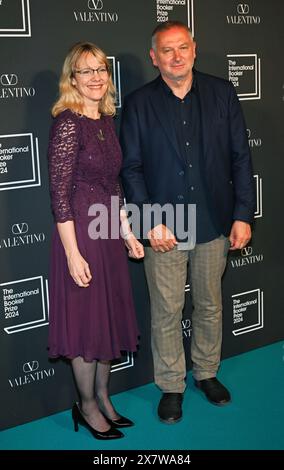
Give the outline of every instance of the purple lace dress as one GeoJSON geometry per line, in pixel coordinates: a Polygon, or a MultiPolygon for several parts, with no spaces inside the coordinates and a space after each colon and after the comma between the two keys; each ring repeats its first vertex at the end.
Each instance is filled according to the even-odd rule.
{"type": "MultiPolygon", "coordinates": [[[[66,110],[55,118],[50,134],[49,153],[50,184],[52,208],[56,222],[74,221],[77,241],[80,253],[88,263],[92,274],[92,279],[88,288],[81,288],[76,285],[69,273],[65,253],[56,226],[54,232],[52,242],[49,289],[50,297],[49,357],[64,356],[68,358],[83,357],[86,361],[101,360],[109,360],[120,357],[122,351],[136,351],[138,332],[128,269],[127,255],[122,238],[93,239],[89,237],[88,228],[95,216],[88,216],[89,207],[95,203],[103,203],[110,214],[111,196],[120,196],[118,178],[121,162],[121,152],[111,117],[103,116],[97,121],[66,110]]],[[[120,208],[117,203],[117,217],[120,208]]]]}

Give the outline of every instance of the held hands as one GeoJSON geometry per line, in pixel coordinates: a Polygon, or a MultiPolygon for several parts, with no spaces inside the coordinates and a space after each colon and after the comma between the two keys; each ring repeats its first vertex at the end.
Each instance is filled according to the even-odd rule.
{"type": "Polygon", "coordinates": [[[245,247],[251,238],[251,228],[249,224],[245,222],[236,220],[233,224],[231,230],[231,232],[229,237],[230,243],[230,250],[232,250],[241,249],[245,247]]]}
{"type": "Polygon", "coordinates": [[[80,287],[88,287],[92,277],[88,264],[78,251],[76,251],[67,256],[67,261],[70,274],[76,284],[80,287]]]}
{"type": "Polygon", "coordinates": [[[138,241],[133,233],[134,232],[129,232],[128,234],[124,236],[124,241],[126,246],[128,250],[128,256],[132,258],[139,259],[144,257],[144,248],[142,244],[138,241]]]}
{"type": "Polygon", "coordinates": [[[150,242],[152,249],[156,252],[167,252],[173,249],[178,243],[175,236],[173,234],[165,225],[159,224],[148,232],[147,236],[150,242]]]}

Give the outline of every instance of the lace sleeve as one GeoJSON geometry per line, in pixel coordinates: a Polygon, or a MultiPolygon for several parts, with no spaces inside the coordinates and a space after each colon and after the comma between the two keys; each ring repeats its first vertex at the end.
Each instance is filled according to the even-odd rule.
{"type": "Polygon", "coordinates": [[[119,208],[121,209],[124,204],[124,195],[123,193],[121,184],[119,180],[118,179],[116,186],[116,194],[119,198],[119,208]]]}
{"type": "Polygon", "coordinates": [[[48,152],[50,189],[51,199],[51,204],[54,216],[56,222],[64,222],[68,220],[73,220],[73,215],[72,208],[70,204],[73,177],[75,168],[76,159],[79,147],[78,136],[78,126],[75,120],[70,117],[63,118],[60,114],[55,120],[51,129],[48,152]]]}
{"type": "MultiPolygon", "coordinates": [[[[124,199],[124,195],[120,179],[119,177],[115,188],[115,195],[119,197],[119,204],[120,210],[125,203],[124,199]]],[[[113,137],[116,141],[117,140],[116,131],[114,120],[112,117],[108,117],[108,122],[111,129],[113,133],[113,137]]]]}

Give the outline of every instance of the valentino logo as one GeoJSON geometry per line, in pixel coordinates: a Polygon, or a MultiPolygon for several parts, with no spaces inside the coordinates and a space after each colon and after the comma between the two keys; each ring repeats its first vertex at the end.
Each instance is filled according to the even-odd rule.
{"type": "Polygon", "coordinates": [[[113,22],[115,23],[119,21],[119,18],[117,12],[103,11],[104,6],[104,2],[101,0],[89,0],[85,2],[88,7],[88,11],[81,11],[77,10],[73,11],[74,16],[76,22],[99,22],[104,23],[109,22],[113,22]]]}
{"type": "Polygon", "coordinates": [[[251,246],[247,246],[247,247],[242,248],[241,253],[242,256],[250,256],[252,254],[252,250],[253,251],[251,246]]]}
{"type": "Polygon", "coordinates": [[[237,6],[237,10],[238,14],[243,15],[247,15],[249,12],[249,5],[247,4],[238,4],[237,6]]]}
{"type": "Polygon", "coordinates": [[[245,3],[240,3],[236,5],[237,14],[229,15],[226,16],[227,22],[230,24],[237,25],[241,25],[245,24],[249,25],[256,24],[260,24],[261,20],[261,19],[259,15],[255,15],[249,14],[250,12],[250,8],[249,4],[245,3]]]}
{"type": "Polygon", "coordinates": [[[230,260],[232,268],[240,268],[248,266],[252,264],[263,262],[264,257],[262,253],[258,253],[254,254],[253,252],[253,248],[251,246],[247,246],[240,250],[240,255],[237,255],[237,257],[234,257],[230,260]]]}
{"type": "Polygon", "coordinates": [[[28,246],[32,245],[36,243],[40,243],[45,242],[46,237],[44,232],[29,233],[29,227],[28,223],[24,222],[20,222],[12,225],[11,230],[13,236],[11,235],[6,238],[0,238],[0,250],[4,248],[9,248],[7,249],[24,246],[28,246]]]}
{"type": "Polygon", "coordinates": [[[186,338],[190,338],[191,334],[191,320],[189,319],[185,319],[181,321],[182,327],[182,332],[184,337],[186,338]]]}
{"type": "Polygon", "coordinates": [[[240,250],[240,254],[230,259],[232,268],[242,268],[251,264],[260,263],[264,262],[263,261],[263,253],[254,253],[253,250],[252,246],[246,246],[240,250]]]}
{"type": "Polygon", "coordinates": [[[186,320],[182,320],[182,328],[185,329],[190,328],[191,326],[191,320],[189,319],[184,319],[186,320]]]}
{"type": "Polygon", "coordinates": [[[98,10],[96,11],[102,10],[103,6],[103,4],[102,0],[88,0],[88,8],[92,10],[98,10]]]}
{"type": "Polygon", "coordinates": [[[39,362],[35,360],[33,361],[27,362],[23,364],[23,369],[24,373],[28,373],[35,372],[39,367],[39,362]]]}
{"type": "Polygon", "coordinates": [[[55,372],[54,368],[44,369],[39,369],[39,363],[36,359],[23,364],[22,368],[24,375],[19,376],[8,379],[9,384],[11,388],[21,387],[28,384],[33,384],[36,382],[50,378],[54,376],[55,372]]]}
{"type": "Polygon", "coordinates": [[[16,74],[2,74],[0,77],[0,82],[2,86],[15,86],[18,82],[18,78],[16,74]]]}
{"type": "Polygon", "coordinates": [[[5,73],[0,75],[0,99],[7,99],[20,98],[31,97],[35,96],[36,91],[34,87],[27,87],[18,85],[19,79],[17,75],[13,73],[5,73]]]}
{"type": "Polygon", "coordinates": [[[251,129],[247,128],[246,131],[247,133],[249,146],[252,148],[257,148],[262,146],[262,139],[260,137],[256,137],[252,135],[251,129]]]}
{"type": "Polygon", "coordinates": [[[12,233],[15,235],[22,235],[26,233],[27,233],[29,228],[27,223],[23,222],[21,223],[17,223],[12,225],[12,233]]]}

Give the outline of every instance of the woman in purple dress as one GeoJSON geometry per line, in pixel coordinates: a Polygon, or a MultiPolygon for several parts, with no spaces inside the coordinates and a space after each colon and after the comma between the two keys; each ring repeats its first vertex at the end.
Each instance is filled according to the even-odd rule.
{"type": "Polygon", "coordinates": [[[138,259],[144,256],[143,246],[137,240],[131,231],[125,213],[121,208],[122,200],[118,178],[121,162],[121,152],[115,133],[112,117],[115,113],[115,91],[107,58],[103,51],[91,43],[78,43],[71,48],[65,60],[60,81],[60,95],[52,110],[54,121],[50,132],[49,151],[50,194],[56,226],[53,234],[50,273],[50,309],[49,354],[52,358],[62,356],[70,359],[80,397],[80,403],[74,403],[72,414],[76,432],[80,422],[98,439],[112,439],[124,436],[117,428],[131,426],[133,422],[117,413],[110,400],[108,390],[111,360],[120,357],[122,351],[136,351],[138,332],[131,289],[125,245],[131,257],[138,259]],[[117,221],[119,229],[124,227],[124,234],[112,228],[117,221]],[[99,223],[90,215],[100,213],[99,223]]]}

